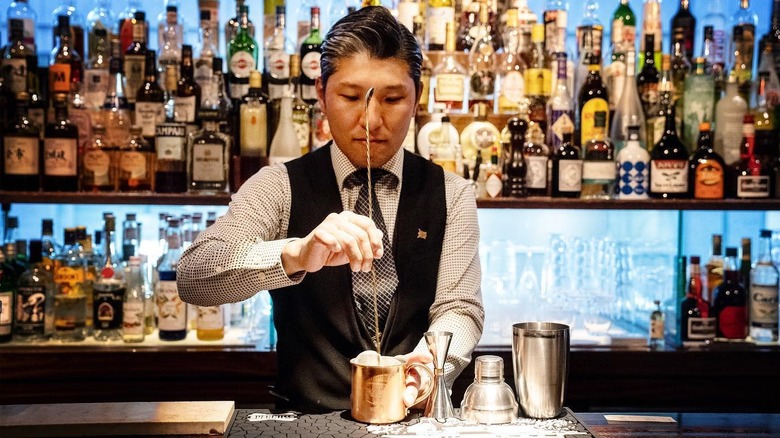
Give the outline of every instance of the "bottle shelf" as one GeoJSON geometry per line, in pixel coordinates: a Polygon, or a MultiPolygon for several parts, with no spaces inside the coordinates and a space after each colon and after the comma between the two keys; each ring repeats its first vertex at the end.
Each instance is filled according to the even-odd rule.
{"type": "MultiPolygon", "coordinates": [[[[780,199],[763,199],[759,200],[739,199],[711,200],[676,199],[618,200],[578,199],[540,197],[510,198],[477,199],[477,207],[488,209],[563,209],[606,210],[732,210],[753,211],[780,210],[780,199]]],[[[0,203],[5,204],[22,203],[31,204],[102,204],[121,205],[125,204],[156,205],[228,205],[232,196],[227,193],[200,194],[186,193],[174,194],[147,192],[127,193],[103,192],[99,193],[87,192],[22,192],[0,191],[0,203]]]]}

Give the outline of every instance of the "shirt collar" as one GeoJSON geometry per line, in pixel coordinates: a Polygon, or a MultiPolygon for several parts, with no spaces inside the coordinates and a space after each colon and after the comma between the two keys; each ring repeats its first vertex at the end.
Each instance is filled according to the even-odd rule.
{"type": "MultiPolygon", "coordinates": [[[[335,174],[337,179],[339,190],[343,189],[345,179],[357,170],[357,169],[335,143],[335,140],[330,147],[330,152],[335,174]]],[[[402,175],[404,152],[404,148],[400,147],[396,153],[381,167],[396,176],[399,182],[402,181],[402,175]]]]}

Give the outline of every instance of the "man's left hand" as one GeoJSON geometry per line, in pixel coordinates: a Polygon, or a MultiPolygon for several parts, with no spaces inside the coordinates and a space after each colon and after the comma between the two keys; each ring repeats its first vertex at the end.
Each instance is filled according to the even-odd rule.
{"type": "MultiPolygon", "coordinates": [[[[423,409],[425,405],[426,399],[422,400],[417,405],[412,406],[423,388],[427,385],[433,385],[433,382],[429,382],[428,376],[421,376],[415,368],[409,370],[406,381],[406,388],[404,394],[404,404],[408,407],[423,409]]],[[[432,355],[428,352],[414,352],[403,355],[398,355],[396,358],[405,362],[408,364],[417,363],[427,364],[433,361],[432,355]]]]}

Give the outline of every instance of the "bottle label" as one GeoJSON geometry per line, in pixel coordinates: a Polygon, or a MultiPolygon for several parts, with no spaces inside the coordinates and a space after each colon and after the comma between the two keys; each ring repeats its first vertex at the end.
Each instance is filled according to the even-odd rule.
{"type": "Polygon", "coordinates": [[[250,156],[264,156],[267,143],[267,127],[266,123],[267,117],[265,105],[260,105],[250,106],[244,103],[240,110],[241,123],[240,130],[240,151],[241,155],[250,156]]]}
{"type": "Polygon", "coordinates": [[[547,178],[548,158],[543,156],[526,156],[527,171],[526,178],[526,188],[543,189],[547,187],[547,178]]]}
{"type": "Polygon", "coordinates": [[[252,70],[256,69],[256,64],[253,55],[246,51],[240,50],[231,56],[230,61],[230,71],[232,75],[238,78],[248,78],[252,70]]]}
{"type": "Polygon", "coordinates": [[[437,45],[444,46],[446,42],[446,22],[455,20],[455,12],[453,7],[427,7],[427,23],[428,45],[437,45]]]}
{"type": "Polygon", "coordinates": [[[218,330],[224,328],[224,321],[223,306],[215,306],[207,307],[197,306],[197,326],[199,330],[218,330]]]}
{"type": "Polygon", "coordinates": [[[750,175],[748,176],[737,176],[737,197],[742,198],[765,198],[769,197],[770,191],[770,176],[756,176],[750,175]]]}
{"type": "Polygon", "coordinates": [[[606,80],[608,87],[609,93],[608,95],[610,108],[615,108],[620,101],[626,78],[625,71],[626,73],[626,64],[620,60],[614,60],[609,66],[605,68],[606,80]]]}
{"type": "Polygon", "coordinates": [[[486,180],[485,184],[485,188],[488,195],[492,198],[494,198],[498,196],[502,193],[503,183],[500,176],[495,173],[491,173],[486,180]]]}
{"type": "Polygon", "coordinates": [[[46,296],[46,292],[44,286],[18,286],[17,293],[16,314],[14,331],[22,335],[45,335],[45,328],[46,308],[54,303],[47,303],[46,296]]]}
{"type": "Polygon", "coordinates": [[[187,325],[186,316],[186,304],[179,297],[176,281],[167,281],[159,280],[157,288],[157,296],[156,298],[158,310],[158,328],[162,331],[178,331],[185,330],[187,325]]]}
{"type": "Polygon", "coordinates": [[[223,153],[224,145],[218,144],[194,144],[192,147],[192,181],[199,181],[218,182],[225,181],[225,164],[223,158],[223,153]]]}
{"type": "Polygon", "coordinates": [[[183,123],[194,122],[196,115],[196,96],[181,97],[177,96],[174,99],[174,106],[175,110],[174,119],[176,122],[183,123]]]}
{"type": "Polygon", "coordinates": [[[694,193],[694,198],[701,199],[722,199],[724,195],[724,170],[721,164],[714,160],[700,160],[695,170],[694,193]]]}
{"type": "Polygon", "coordinates": [[[421,93],[419,101],[419,106],[422,108],[427,110],[429,100],[430,86],[430,78],[431,80],[429,73],[422,73],[420,78],[422,87],[421,88],[421,93]]]}
{"type": "Polygon", "coordinates": [[[132,335],[136,336],[144,334],[144,303],[139,299],[125,302],[122,307],[123,318],[122,325],[123,335],[132,335]]]}
{"type": "Polygon", "coordinates": [[[732,339],[743,339],[747,334],[747,310],[745,306],[727,306],[718,312],[717,319],[718,330],[725,338],[732,339]]]}
{"type": "Polygon", "coordinates": [[[750,301],[749,305],[750,319],[750,327],[767,328],[777,330],[778,326],[778,285],[765,286],[752,284],[750,290],[750,301]]]}
{"type": "Polygon", "coordinates": [[[525,79],[520,71],[511,71],[505,74],[501,81],[500,99],[508,100],[515,108],[525,95],[525,79]]]}
{"type": "Polygon", "coordinates": [[[590,182],[603,181],[614,181],[616,174],[615,163],[612,161],[594,161],[584,160],[583,162],[582,179],[590,182]]]}
{"type": "Polygon", "coordinates": [[[37,137],[33,138],[29,137],[17,137],[7,136],[4,141],[5,149],[5,164],[4,169],[6,175],[37,175],[39,172],[39,140],[37,137]]]}
{"type": "Polygon", "coordinates": [[[559,160],[558,163],[559,168],[558,177],[558,190],[561,192],[581,192],[582,174],[583,162],[580,160],[559,160]]]}
{"type": "Polygon", "coordinates": [[[83,163],[85,176],[89,175],[92,179],[92,184],[97,185],[107,185],[111,183],[109,179],[109,172],[111,164],[111,158],[109,154],[103,150],[96,149],[94,150],[90,150],[85,153],[83,163]]]}
{"type": "Polygon", "coordinates": [[[574,124],[571,118],[571,110],[562,110],[552,109],[550,116],[550,121],[552,122],[550,126],[551,135],[550,144],[554,149],[563,143],[563,135],[567,132],[574,132],[574,124]]]}
{"type": "Polygon", "coordinates": [[[87,69],[84,76],[85,94],[85,105],[91,109],[99,109],[103,107],[108,90],[109,82],[109,70],[105,69],[87,69]]]}
{"type": "Polygon", "coordinates": [[[613,33],[612,37],[615,45],[615,51],[619,53],[627,53],[635,48],[636,26],[623,24],[623,20],[619,19],[613,21],[613,33]]]}
{"type": "MultiPolygon", "coordinates": [[[[583,106],[581,113],[581,144],[584,145],[590,140],[596,138],[597,134],[597,131],[595,127],[595,116],[596,112],[604,112],[609,115],[609,109],[608,102],[602,98],[594,98],[587,101],[583,106]]],[[[605,128],[599,128],[604,130],[604,132],[609,132],[609,121],[608,119],[605,128]]]]}
{"type": "Polygon", "coordinates": [[[315,85],[301,85],[301,98],[305,101],[311,102],[312,101],[316,101],[318,97],[317,94],[315,85]]]}
{"type": "Polygon", "coordinates": [[[705,318],[689,317],[687,323],[687,337],[691,340],[701,340],[714,339],[716,330],[716,319],[712,317],[705,318]]]}
{"type": "Polygon", "coordinates": [[[13,291],[0,291],[0,335],[11,335],[13,312],[13,291]]]}
{"type": "Polygon", "coordinates": [[[645,107],[653,105],[657,103],[659,98],[658,85],[657,83],[647,83],[639,85],[639,90],[640,98],[642,102],[645,107]]]}
{"type": "Polygon", "coordinates": [[[657,339],[661,340],[664,339],[664,323],[663,319],[652,319],[650,326],[650,339],[657,339]]]}
{"type": "Polygon", "coordinates": [[[201,57],[196,63],[194,71],[194,79],[196,83],[200,86],[203,94],[205,94],[205,90],[209,90],[208,89],[211,85],[212,80],[213,76],[213,65],[211,59],[201,57]]]}
{"type": "Polygon", "coordinates": [[[137,91],[144,85],[145,56],[133,55],[126,55],[124,58],[124,69],[126,84],[126,88],[127,92],[126,96],[129,103],[134,103],[136,100],[137,91]]]}
{"type": "Polygon", "coordinates": [[[712,59],[712,63],[725,64],[726,42],[726,31],[723,29],[713,29],[712,59]]]}
{"type": "Polygon", "coordinates": [[[9,80],[8,84],[13,97],[20,92],[27,91],[27,58],[7,58],[2,61],[3,68],[6,72],[8,76],[6,76],[9,80]]]}
{"type": "Polygon", "coordinates": [[[548,52],[565,52],[564,48],[567,23],[567,11],[563,9],[556,9],[554,10],[548,10],[544,11],[543,18],[545,26],[545,45],[544,45],[548,52]]]}
{"type": "Polygon", "coordinates": [[[462,102],[465,94],[465,76],[458,74],[440,74],[436,76],[436,86],[434,89],[434,99],[438,102],[462,102]]]}
{"type": "Polygon", "coordinates": [[[54,274],[54,281],[57,285],[59,294],[66,295],[73,295],[81,293],[81,285],[85,280],[86,274],[84,269],[61,266],[63,267],[56,268],[54,274]]]}
{"type": "Polygon", "coordinates": [[[293,114],[293,125],[302,153],[304,153],[309,150],[310,132],[311,132],[310,121],[306,112],[295,111],[293,114]]]}
{"type": "Polygon", "coordinates": [[[650,178],[650,189],[652,193],[688,193],[688,162],[685,160],[659,160],[651,159],[650,178]]]}
{"type": "Polygon", "coordinates": [[[285,81],[290,77],[289,64],[289,60],[290,56],[283,50],[276,50],[272,51],[269,51],[267,61],[268,62],[267,67],[270,75],[273,80],[281,81],[285,81]]]}
{"type": "Polygon", "coordinates": [[[78,147],[76,139],[56,138],[46,138],[44,142],[44,174],[51,176],[77,176],[77,149],[78,147]]]}
{"type": "Polygon", "coordinates": [[[156,132],[156,125],[165,121],[165,109],[163,103],[153,102],[136,102],[135,109],[135,124],[142,126],[142,135],[145,137],[154,137],[156,132]]]}
{"type": "Polygon", "coordinates": [[[301,72],[308,78],[313,81],[321,75],[320,63],[321,55],[319,51],[314,50],[309,52],[305,54],[301,60],[301,72]]]}
{"type": "Polygon", "coordinates": [[[550,96],[552,84],[552,73],[550,69],[544,68],[528,68],[525,73],[525,87],[527,96],[550,96]]]}
{"type": "Polygon", "coordinates": [[[184,161],[185,157],[184,153],[185,149],[186,134],[186,126],[178,124],[158,124],[156,127],[156,138],[157,160],[169,160],[184,161]]]}
{"type": "Polygon", "coordinates": [[[49,88],[52,93],[66,93],[70,92],[71,82],[71,68],[70,64],[55,63],[49,66],[49,88]]]}
{"type": "Polygon", "coordinates": [[[68,118],[72,124],[76,126],[78,135],[78,140],[79,150],[82,150],[88,146],[92,139],[92,120],[88,111],[83,108],[70,108],[68,112],[68,118]]]}
{"type": "Polygon", "coordinates": [[[663,136],[665,132],[665,117],[657,117],[652,119],[651,126],[653,138],[652,136],[652,146],[654,146],[663,136]]]}
{"type": "Polygon", "coordinates": [[[93,323],[95,328],[102,330],[114,330],[120,328],[123,320],[123,300],[126,288],[122,287],[110,290],[101,290],[99,284],[94,284],[93,312],[93,323]]]}
{"type": "Polygon", "coordinates": [[[618,182],[619,196],[621,198],[639,197],[646,198],[648,195],[648,163],[644,161],[623,161],[619,166],[618,182]]]}
{"type": "Polygon", "coordinates": [[[722,142],[723,154],[724,161],[727,165],[731,165],[740,160],[740,147],[743,134],[742,131],[742,124],[744,112],[739,111],[735,112],[724,112],[716,115],[718,123],[716,134],[716,143],[722,142]]]}
{"type": "Polygon", "coordinates": [[[147,158],[145,153],[133,151],[127,151],[122,153],[120,161],[121,178],[128,180],[142,180],[147,178],[147,158]]]}

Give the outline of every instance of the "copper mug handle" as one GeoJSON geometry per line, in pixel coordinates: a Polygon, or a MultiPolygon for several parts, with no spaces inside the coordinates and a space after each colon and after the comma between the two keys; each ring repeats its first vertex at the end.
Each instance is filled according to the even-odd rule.
{"type": "Polygon", "coordinates": [[[421,363],[415,362],[406,366],[405,370],[405,374],[408,375],[408,370],[412,368],[417,368],[419,373],[420,369],[424,371],[428,375],[429,379],[426,390],[424,390],[422,394],[417,397],[411,406],[414,406],[429,397],[432,392],[434,385],[434,376],[431,370],[425,365],[421,363]]]}

